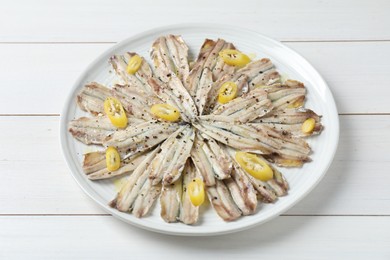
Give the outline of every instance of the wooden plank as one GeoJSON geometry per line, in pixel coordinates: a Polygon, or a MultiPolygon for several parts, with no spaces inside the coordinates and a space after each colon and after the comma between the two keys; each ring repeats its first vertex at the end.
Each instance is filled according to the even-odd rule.
{"type": "Polygon", "coordinates": [[[36,45],[22,44],[16,45],[1,45],[0,54],[2,58],[0,61],[0,77],[2,94],[0,108],[0,114],[58,114],[61,112],[65,98],[79,75],[100,53],[107,49],[110,45],[99,44],[91,45],[85,45],[81,44],[77,45],[70,44],[62,45],[40,44],[36,45]]]}
{"type": "Polygon", "coordinates": [[[390,116],[340,116],[340,137],[338,150],[336,154],[335,159],[327,174],[313,192],[285,214],[323,214],[328,215],[347,214],[354,215],[375,214],[379,215],[384,214],[390,215],[390,190],[386,184],[390,179],[389,171],[390,163],[390,140],[387,135],[390,131],[390,116]]]}
{"type": "MultiPolygon", "coordinates": [[[[112,44],[27,44],[17,44],[15,45],[2,45],[0,49],[0,71],[5,72],[0,74],[2,94],[0,105],[0,114],[60,114],[66,97],[73,83],[91,61],[112,44]]],[[[390,103],[386,100],[390,95],[390,90],[387,86],[390,81],[390,74],[386,72],[390,65],[390,42],[328,43],[288,43],[288,46],[296,50],[309,60],[315,66],[328,82],[337,102],[340,113],[377,113],[390,112],[390,103]]]]}
{"type": "Polygon", "coordinates": [[[387,72],[390,67],[390,42],[367,42],[363,43],[352,42],[342,43],[287,43],[287,45],[301,54],[317,69],[327,82],[333,94],[340,113],[373,113],[390,112],[390,102],[387,101],[390,96],[390,90],[388,87],[390,80],[390,74],[387,72]]]}
{"type": "Polygon", "coordinates": [[[59,138],[59,117],[0,117],[0,133],[1,131],[0,141],[2,148],[0,151],[0,175],[3,180],[0,183],[0,195],[1,213],[24,214],[86,214],[95,213],[99,214],[104,213],[78,186],[70,174],[62,155],[59,138]]]}
{"type": "Polygon", "coordinates": [[[96,2],[91,0],[81,1],[75,0],[51,2],[43,0],[31,2],[27,1],[9,1],[2,1],[2,14],[0,18],[0,41],[5,42],[67,42],[118,41],[135,34],[156,27],[180,23],[205,22],[239,26],[258,31],[277,39],[284,40],[373,40],[390,39],[390,31],[388,27],[390,20],[388,13],[390,2],[385,0],[367,1],[362,0],[358,1],[317,1],[305,0],[287,1],[279,0],[275,1],[255,0],[245,1],[240,4],[239,8],[233,4],[228,4],[224,1],[212,1],[202,0],[189,3],[177,0],[155,1],[151,0],[141,1],[128,0],[114,1],[105,0],[96,2]]]}
{"type": "Polygon", "coordinates": [[[195,259],[213,259],[217,258],[230,259],[257,259],[261,257],[272,258],[276,255],[282,259],[390,259],[390,244],[390,217],[280,217],[263,225],[243,232],[215,237],[183,237],[169,236],[153,233],[136,228],[109,217],[78,217],[0,217],[0,239],[1,245],[0,258],[5,259],[105,259],[153,259],[157,258],[170,259],[195,259]]]}
{"type": "MultiPolygon", "coordinates": [[[[0,199],[1,206],[0,214],[107,214],[85,194],[73,179],[65,163],[61,161],[38,161],[0,161],[0,166],[1,176],[3,180],[1,184],[0,199]]],[[[35,149],[35,153],[45,153],[40,151],[35,149]]]]}
{"type": "MultiPolygon", "coordinates": [[[[58,133],[59,117],[0,117],[0,142],[3,146],[0,150],[0,214],[103,214],[102,210],[83,193],[71,176],[61,155],[58,133]]],[[[388,186],[390,179],[388,172],[390,165],[390,142],[388,135],[390,128],[390,116],[340,116],[341,132],[339,148],[333,164],[325,178],[314,191],[287,213],[295,215],[309,214],[328,215],[381,215],[385,214],[390,215],[390,190],[388,186]]]]}

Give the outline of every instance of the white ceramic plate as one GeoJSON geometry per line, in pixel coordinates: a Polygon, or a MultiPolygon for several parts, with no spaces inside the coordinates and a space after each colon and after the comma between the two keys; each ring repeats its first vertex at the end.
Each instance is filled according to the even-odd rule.
{"type": "Polygon", "coordinates": [[[322,178],[330,165],[336,150],[338,142],[339,130],[338,115],[334,100],[328,86],[316,70],[303,58],[295,52],[280,43],[255,32],[243,29],[205,24],[188,24],[186,25],[177,25],[151,30],[122,41],[108,50],[95,60],[81,75],[70,92],[63,111],[61,121],[61,142],[64,155],[72,174],[78,183],[87,194],[105,210],[114,216],[128,223],[145,229],[168,234],[197,236],[222,234],[246,229],[264,223],[286,211],[309,193],[322,178]],[[290,184],[290,193],[273,204],[260,204],[257,213],[251,216],[242,217],[235,222],[223,222],[209,206],[203,211],[197,225],[190,226],[180,223],[166,224],[159,215],[160,208],[158,202],[150,216],[140,219],[136,218],[132,215],[120,212],[107,206],[108,202],[114,198],[116,193],[115,186],[112,180],[96,181],[91,181],[87,179],[81,168],[82,157],[84,153],[95,149],[82,144],[74,139],[67,131],[68,121],[86,114],[76,107],[75,97],[85,83],[92,81],[110,85],[115,81],[115,75],[111,72],[108,62],[109,57],[114,54],[121,54],[127,51],[136,52],[148,58],[152,42],[160,35],[175,34],[181,35],[189,46],[191,56],[196,57],[198,51],[205,38],[215,39],[222,38],[235,44],[236,47],[245,53],[256,55],[256,58],[267,57],[271,59],[280,73],[284,76],[304,82],[308,90],[306,107],[312,109],[322,116],[322,122],[325,128],[321,135],[308,139],[313,151],[312,157],[313,161],[304,165],[302,169],[280,169],[290,184]]]}

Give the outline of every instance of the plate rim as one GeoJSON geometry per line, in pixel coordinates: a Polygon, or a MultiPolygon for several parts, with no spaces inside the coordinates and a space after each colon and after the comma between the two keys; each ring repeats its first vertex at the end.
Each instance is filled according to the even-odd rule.
{"type": "Polygon", "coordinates": [[[170,235],[189,236],[210,236],[221,235],[245,230],[262,224],[276,218],[294,206],[310,193],[319,183],[324,177],[328,171],[333,161],[338,148],[339,138],[339,119],[337,107],[331,90],[326,82],[321,75],[306,58],[284,44],[256,31],[237,26],[225,25],[214,23],[185,23],[181,24],[173,24],[154,28],[138,33],[115,44],[96,57],[80,74],[69,91],[64,104],[60,117],[60,141],[63,156],[73,178],[76,182],[87,195],[105,211],[115,218],[142,229],[170,235]],[[75,168],[74,161],[69,152],[69,148],[67,142],[67,129],[70,105],[74,102],[73,95],[78,89],[81,84],[88,73],[95,66],[105,57],[114,51],[138,39],[144,38],[151,34],[156,35],[170,30],[191,29],[227,29],[227,27],[233,30],[255,35],[268,41],[274,45],[281,48],[293,54],[302,63],[313,71],[324,86],[328,96],[331,98],[326,105],[336,116],[332,126],[334,130],[333,135],[331,155],[322,172],[316,180],[303,192],[297,195],[295,199],[284,207],[280,209],[271,216],[263,220],[247,224],[243,226],[231,228],[225,228],[219,231],[205,232],[189,232],[187,231],[181,232],[177,230],[173,231],[166,228],[151,227],[140,221],[133,221],[121,215],[126,213],[120,213],[99,201],[84,185],[81,180],[81,175],[78,179],[78,170],[75,168]]]}

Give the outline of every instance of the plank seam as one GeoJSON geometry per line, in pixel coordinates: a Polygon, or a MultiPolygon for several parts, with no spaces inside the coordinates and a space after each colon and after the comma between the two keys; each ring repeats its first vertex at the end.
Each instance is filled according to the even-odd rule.
{"type": "Polygon", "coordinates": [[[29,44],[34,45],[34,44],[38,45],[42,44],[43,45],[47,45],[54,44],[52,45],[59,44],[57,45],[66,44],[72,45],[73,43],[74,45],[81,44],[103,44],[101,45],[108,44],[115,44],[119,42],[104,41],[100,42],[61,42],[63,41],[55,42],[47,42],[41,41],[43,42],[38,41],[26,42],[20,42],[14,41],[16,42],[0,42],[0,44],[7,45],[27,45],[29,44]]]}
{"type": "Polygon", "coordinates": [[[60,114],[0,114],[0,117],[22,117],[26,116],[29,117],[33,117],[46,116],[51,117],[60,116],[60,114]]]}
{"type": "Polygon", "coordinates": [[[40,213],[34,214],[26,214],[20,213],[22,214],[0,214],[0,218],[3,217],[26,217],[24,216],[33,217],[51,217],[62,216],[66,217],[67,216],[71,217],[76,216],[84,217],[93,216],[112,216],[109,214],[104,213],[98,214],[76,214],[78,213],[72,214],[38,214],[40,213]]]}
{"type": "MultiPolygon", "coordinates": [[[[100,216],[104,217],[111,216],[113,215],[103,213],[101,214],[76,214],[78,213],[72,214],[26,214],[20,213],[22,214],[0,214],[0,218],[3,217],[91,217],[100,216]]],[[[390,217],[390,214],[283,214],[279,216],[288,217],[390,217]]]]}
{"type": "MultiPolygon", "coordinates": [[[[364,43],[369,42],[367,43],[374,42],[390,42],[390,39],[341,39],[335,40],[279,40],[280,42],[285,43],[364,43]]],[[[8,44],[12,45],[13,44],[18,45],[18,44],[22,45],[27,44],[115,44],[119,42],[120,41],[68,41],[70,42],[64,41],[25,41],[27,42],[21,41],[2,41],[4,42],[0,42],[0,44],[4,44],[4,45],[8,44]]]]}
{"type": "Polygon", "coordinates": [[[294,217],[390,217],[390,214],[283,214],[279,216],[294,217]]]}
{"type": "MultiPolygon", "coordinates": [[[[51,117],[62,116],[59,114],[0,114],[0,117],[38,117],[42,116],[42,117],[46,116],[51,117]]],[[[340,113],[337,115],[342,116],[386,116],[390,115],[390,112],[383,112],[367,113],[363,113],[357,112],[359,113],[340,113]]]]}

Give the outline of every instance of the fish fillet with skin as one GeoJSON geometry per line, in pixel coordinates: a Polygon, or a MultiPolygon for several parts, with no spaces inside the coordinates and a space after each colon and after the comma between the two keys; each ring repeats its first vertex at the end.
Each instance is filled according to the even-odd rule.
{"type": "Polygon", "coordinates": [[[323,127],[321,123],[321,117],[319,116],[313,111],[309,109],[301,108],[290,108],[292,109],[277,110],[270,113],[265,116],[252,121],[252,124],[257,125],[264,125],[274,129],[286,135],[291,135],[295,137],[307,137],[313,135],[317,135],[321,132],[323,127]],[[309,132],[302,132],[302,124],[309,118],[315,119],[315,125],[313,131],[309,132]]]}
{"type": "Polygon", "coordinates": [[[213,83],[209,90],[207,94],[207,100],[203,111],[210,114],[213,110],[217,109],[220,105],[217,101],[218,93],[223,84],[227,82],[234,82],[237,86],[237,98],[244,94],[254,89],[254,87],[251,87],[251,83],[260,73],[264,78],[263,74],[267,74],[270,73],[274,76],[267,81],[265,81],[266,78],[262,81],[264,85],[271,84],[279,80],[279,75],[276,71],[272,70],[274,66],[270,60],[265,58],[248,63],[246,66],[245,66],[230,74],[226,74],[221,78],[217,81],[213,83]]]}
{"type": "MultiPolygon", "coordinates": [[[[135,201],[137,200],[138,196],[144,196],[147,194],[141,192],[145,184],[145,189],[150,190],[148,186],[150,182],[147,182],[149,175],[148,167],[159,149],[155,149],[144,158],[144,159],[138,166],[126,181],[125,185],[123,185],[120,191],[117,195],[115,199],[109,205],[123,212],[130,212],[133,210],[135,201]]],[[[141,213],[141,208],[140,202],[141,198],[138,202],[138,213],[141,213]]],[[[156,189],[152,190],[153,194],[160,188],[156,185],[156,189]]],[[[142,211],[142,213],[137,215],[138,216],[143,215],[147,213],[146,211],[142,211]]],[[[145,202],[151,202],[149,200],[145,202]]]]}
{"type": "Polygon", "coordinates": [[[310,160],[309,155],[311,150],[308,144],[302,139],[285,136],[270,128],[265,126],[255,126],[248,124],[237,125],[233,124],[217,122],[212,122],[208,121],[208,122],[193,124],[198,129],[218,141],[234,148],[241,150],[261,154],[270,154],[274,153],[287,159],[299,160],[303,162],[310,160]]]}
{"type": "Polygon", "coordinates": [[[188,188],[187,188],[190,182],[191,182],[195,179],[200,177],[197,172],[192,163],[191,160],[187,160],[187,162],[182,174],[182,192],[180,212],[179,216],[179,220],[185,224],[189,225],[194,224],[198,221],[199,215],[199,207],[201,206],[194,206],[191,201],[188,192],[188,188]]]}
{"type": "Polygon", "coordinates": [[[136,153],[144,151],[160,143],[170,136],[170,135],[180,127],[177,124],[161,122],[157,120],[152,120],[136,125],[129,126],[125,129],[116,131],[111,135],[110,135],[104,140],[103,145],[106,147],[113,146],[121,152],[126,153],[127,157],[132,155],[136,153]]]}
{"type": "Polygon", "coordinates": [[[91,152],[84,155],[83,164],[83,170],[84,172],[90,180],[97,180],[106,179],[119,176],[133,172],[140,162],[141,163],[146,156],[147,156],[148,152],[133,155],[133,156],[121,161],[120,168],[114,171],[108,171],[106,163],[106,156],[104,151],[99,151],[97,152],[91,152]]]}
{"type": "Polygon", "coordinates": [[[207,115],[200,116],[201,120],[213,121],[217,121],[231,123],[239,123],[237,124],[246,123],[252,121],[257,118],[262,117],[269,113],[272,109],[272,104],[271,100],[267,98],[267,94],[264,90],[260,89],[255,89],[241,96],[236,98],[225,104],[221,105],[215,110],[211,114],[207,115]]]}
{"type": "Polygon", "coordinates": [[[188,47],[185,43],[181,36],[169,35],[167,36],[161,36],[153,43],[151,53],[151,57],[153,61],[155,72],[159,79],[164,82],[168,82],[173,73],[184,83],[184,86],[189,73],[188,52],[188,47]]]}
{"type": "Polygon", "coordinates": [[[237,219],[243,214],[235,203],[227,187],[222,180],[216,180],[216,186],[207,187],[207,191],[208,197],[214,209],[219,216],[225,221],[232,221],[237,219]]]}
{"type": "Polygon", "coordinates": [[[113,55],[110,59],[110,63],[120,80],[123,85],[128,85],[132,87],[130,88],[137,90],[141,90],[149,96],[154,94],[152,87],[148,84],[148,80],[153,77],[153,73],[149,65],[145,59],[141,56],[136,53],[127,52],[123,55],[113,55]],[[133,74],[129,74],[127,71],[128,62],[133,56],[137,55],[141,57],[142,61],[140,68],[133,74]]]}

